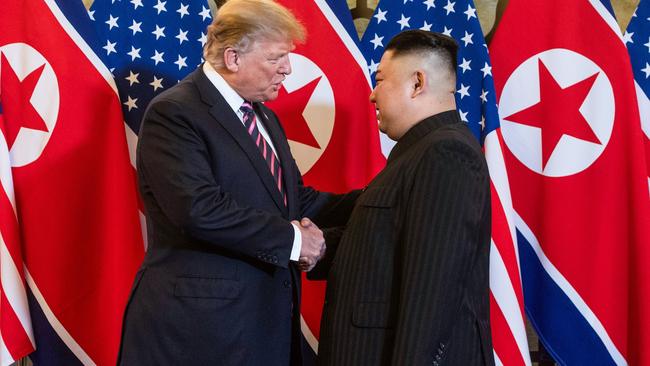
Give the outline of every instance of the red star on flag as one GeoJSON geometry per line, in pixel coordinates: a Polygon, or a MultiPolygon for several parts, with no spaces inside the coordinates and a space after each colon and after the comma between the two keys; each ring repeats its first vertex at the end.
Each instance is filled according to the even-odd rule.
{"type": "Polygon", "coordinates": [[[279,92],[278,98],[275,101],[266,103],[278,116],[286,133],[288,139],[313,147],[320,149],[320,146],[311,131],[303,115],[303,113],[321,77],[318,77],[292,93],[288,93],[283,84],[279,92]]]}
{"type": "Polygon", "coordinates": [[[542,147],[543,167],[545,167],[550,157],[562,136],[567,135],[590,142],[601,144],[601,142],[579,110],[597,77],[598,72],[576,83],[565,88],[560,87],[540,58],[538,61],[539,69],[540,101],[529,107],[504,118],[510,121],[524,124],[541,129],[542,137],[542,147]]]}
{"type": "Polygon", "coordinates": [[[4,122],[0,127],[5,135],[9,149],[12,147],[21,128],[26,128],[48,132],[48,129],[43,119],[34,108],[30,101],[36,85],[42,74],[45,64],[42,65],[30,73],[21,82],[4,55],[1,55],[0,92],[2,99],[4,122]]]}

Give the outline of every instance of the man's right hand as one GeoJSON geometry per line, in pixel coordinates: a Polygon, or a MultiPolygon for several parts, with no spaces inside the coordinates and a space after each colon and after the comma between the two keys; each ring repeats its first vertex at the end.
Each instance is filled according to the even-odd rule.
{"type": "Polygon", "coordinates": [[[325,250],[325,242],[323,234],[316,224],[307,218],[304,218],[299,222],[295,220],[291,222],[297,226],[301,233],[302,243],[299,261],[300,269],[306,272],[310,271],[324,254],[325,250]]]}

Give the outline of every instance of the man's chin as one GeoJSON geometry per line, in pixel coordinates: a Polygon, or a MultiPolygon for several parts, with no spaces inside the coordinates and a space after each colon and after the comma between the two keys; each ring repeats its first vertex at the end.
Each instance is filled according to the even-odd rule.
{"type": "Polygon", "coordinates": [[[272,101],[278,98],[279,92],[277,91],[272,91],[270,92],[265,94],[264,96],[264,100],[267,101],[272,101]]]}
{"type": "Polygon", "coordinates": [[[378,119],[378,128],[382,133],[386,133],[386,131],[385,127],[382,123],[380,119],[378,119]]]}

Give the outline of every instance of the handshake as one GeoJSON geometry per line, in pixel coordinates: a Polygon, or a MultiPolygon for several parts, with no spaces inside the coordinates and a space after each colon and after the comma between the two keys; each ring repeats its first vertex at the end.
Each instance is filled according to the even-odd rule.
{"type": "Polygon", "coordinates": [[[326,247],[324,236],[322,231],[308,218],[302,218],[300,222],[295,220],[291,222],[300,228],[302,243],[299,260],[299,267],[301,271],[306,272],[311,271],[316,265],[319,260],[325,255],[326,247]]]}

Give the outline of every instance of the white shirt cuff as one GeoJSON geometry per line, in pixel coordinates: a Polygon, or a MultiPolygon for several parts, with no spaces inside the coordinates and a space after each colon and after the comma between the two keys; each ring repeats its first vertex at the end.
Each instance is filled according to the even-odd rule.
{"type": "Polygon", "coordinates": [[[296,225],[292,223],[292,225],[294,229],[294,237],[292,250],[290,256],[290,260],[293,261],[299,261],[300,251],[301,253],[302,240],[301,233],[297,225],[296,225]]]}

